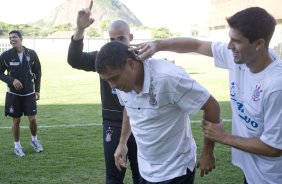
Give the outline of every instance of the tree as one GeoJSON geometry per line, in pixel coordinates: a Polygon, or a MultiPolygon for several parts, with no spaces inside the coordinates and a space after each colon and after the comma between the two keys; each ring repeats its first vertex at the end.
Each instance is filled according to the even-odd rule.
{"type": "Polygon", "coordinates": [[[54,27],[55,30],[62,31],[70,31],[74,28],[73,27],[71,23],[66,23],[68,24],[61,24],[54,27]]]}
{"type": "Polygon", "coordinates": [[[101,35],[97,29],[92,27],[91,27],[87,29],[87,36],[92,37],[100,37],[101,35]]]}
{"type": "Polygon", "coordinates": [[[170,37],[170,30],[167,28],[162,27],[162,28],[153,29],[152,34],[152,38],[156,39],[161,38],[166,38],[170,37]]]}
{"type": "Polygon", "coordinates": [[[100,26],[101,32],[106,32],[108,29],[110,22],[109,20],[102,20],[100,26]]]}

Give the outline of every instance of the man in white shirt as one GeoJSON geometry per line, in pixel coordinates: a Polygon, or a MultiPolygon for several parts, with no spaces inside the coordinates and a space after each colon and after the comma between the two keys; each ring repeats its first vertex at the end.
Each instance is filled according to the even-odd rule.
{"type": "Polygon", "coordinates": [[[263,9],[258,7],[252,7],[238,12],[226,20],[231,28],[229,33],[230,39],[230,43],[212,42],[214,43],[188,38],[176,38],[154,41],[137,45],[140,50],[139,58],[145,58],[149,57],[158,51],[190,52],[194,52],[213,57],[217,67],[228,69],[229,73],[230,100],[232,109],[232,134],[227,134],[224,130],[222,123],[216,125],[205,120],[203,128],[206,137],[220,143],[232,146],[232,160],[233,164],[241,168],[245,175],[244,183],[255,184],[282,184],[282,108],[281,104],[282,98],[282,63],[274,53],[269,51],[268,47],[275,28],[276,22],[274,18],[267,12],[263,9]]]}
{"type": "MultiPolygon", "coordinates": [[[[126,167],[125,159],[127,149],[126,142],[131,132],[135,135],[138,151],[138,157],[139,169],[141,177],[141,183],[148,184],[156,182],[162,184],[193,183],[196,163],[196,146],[195,141],[192,135],[190,121],[189,117],[202,109],[204,119],[209,119],[209,121],[218,123],[220,118],[220,112],[219,105],[215,99],[211,96],[207,90],[190,77],[188,73],[182,68],[162,59],[149,59],[143,62],[137,58],[134,52],[128,51],[128,45],[116,41],[105,44],[100,50],[96,59],[96,70],[102,79],[106,80],[117,93],[121,104],[125,106],[121,137],[120,142],[115,154],[117,168],[126,167]]],[[[205,138],[202,152],[198,164],[201,171],[201,175],[208,174],[215,166],[215,159],[213,154],[214,142],[205,138]]]]}

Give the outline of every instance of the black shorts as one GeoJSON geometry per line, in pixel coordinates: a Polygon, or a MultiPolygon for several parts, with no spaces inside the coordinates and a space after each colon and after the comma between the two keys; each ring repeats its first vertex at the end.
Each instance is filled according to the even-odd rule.
{"type": "Polygon", "coordinates": [[[26,116],[32,116],[37,114],[37,111],[36,98],[34,93],[30,95],[26,96],[20,96],[12,94],[7,92],[6,94],[5,109],[5,116],[9,116],[14,118],[18,118],[22,116],[23,114],[26,116]]]}
{"type": "Polygon", "coordinates": [[[150,182],[146,180],[141,176],[140,177],[140,184],[193,184],[194,182],[195,175],[195,171],[196,167],[193,171],[190,171],[187,167],[186,175],[180,176],[166,181],[160,182],[150,182]]]}

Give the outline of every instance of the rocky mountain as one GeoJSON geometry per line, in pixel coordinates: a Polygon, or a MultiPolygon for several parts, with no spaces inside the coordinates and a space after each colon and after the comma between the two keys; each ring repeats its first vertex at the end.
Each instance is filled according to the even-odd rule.
{"type": "MultiPolygon", "coordinates": [[[[130,25],[137,26],[142,25],[141,21],[123,4],[117,0],[93,0],[92,17],[94,17],[95,21],[93,25],[94,27],[98,27],[101,21],[106,20],[113,21],[111,20],[121,19],[127,21],[130,25]]],[[[54,9],[48,16],[33,23],[33,25],[43,27],[51,27],[63,24],[67,24],[70,23],[74,25],[76,24],[76,20],[77,14],[80,9],[85,8],[89,6],[90,0],[66,0],[66,1],[54,9]]]]}

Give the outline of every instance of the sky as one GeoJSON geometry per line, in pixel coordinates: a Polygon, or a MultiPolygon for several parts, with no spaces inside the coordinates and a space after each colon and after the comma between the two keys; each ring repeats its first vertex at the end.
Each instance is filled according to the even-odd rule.
{"type": "MultiPolygon", "coordinates": [[[[195,22],[201,22],[205,20],[206,15],[210,0],[119,0],[124,4],[138,17],[145,26],[156,27],[166,27],[176,29],[184,25],[191,24],[195,22]]],[[[67,0],[12,0],[12,4],[10,0],[0,0],[1,4],[0,9],[0,21],[13,24],[24,24],[32,22],[40,19],[47,15],[57,6],[67,0]]]]}

